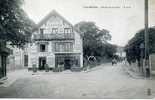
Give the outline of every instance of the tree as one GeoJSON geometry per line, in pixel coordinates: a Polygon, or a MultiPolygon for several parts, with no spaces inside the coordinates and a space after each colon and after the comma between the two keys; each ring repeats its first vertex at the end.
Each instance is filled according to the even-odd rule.
{"type": "Polygon", "coordinates": [[[92,55],[101,57],[109,55],[112,55],[113,52],[109,51],[111,52],[108,51],[109,48],[113,49],[115,48],[111,48],[112,45],[107,42],[110,40],[111,40],[111,35],[110,35],[108,30],[104,29],[100,30],[95,24],[94,22],[80,22],[74,26],[75,30],[80,33],[83,39],[83,46],[84,56],[90,56],[92,55]]]}
{"type": "Polygon", "coordinates": [[[22,8],[23,7],[21,7],[24,2],[23,0],[0,0],[0,40],[6,41],[10,41],[13,44],[18,46],[22,46],[31,39],[28,38],[30,38],[32,29],[34,26],[35,25],[32,20],[29,19],[29,18],[22,8]]]}
{"type": "MultiPolygon", "coordinates": [[[[126,48],[127,59],[133,62],[137,61],[136,60],[140,63],[140,58],[143,57],[144,59],[144,54],[142,57],[141,52],[142,52],[140,46],[142,44],[144,44],[144,37],[145,31],[146,30],[142,29],[141,30],[137,32],[133,38],[129,40],[129,41],[125,48],[126,48]]],[[[148,31],[149,35],[149,50],[150,54],[153,53],[155,53],[155,38],[154,40],[155,36],[155,27],[151,27],[151,29],[150,27],[148,31]]]]}

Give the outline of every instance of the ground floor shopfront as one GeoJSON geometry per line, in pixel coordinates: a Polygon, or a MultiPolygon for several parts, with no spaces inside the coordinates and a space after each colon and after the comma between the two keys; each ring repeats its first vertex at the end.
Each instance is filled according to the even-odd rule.
{"type": "Polygon", "coordinates": [[[80,54],[67,54],[63,53],[65,54],[61,53],[63,54],[55,54],[55,67],[59,67],[60,66],[64,67],[64,69],[72,69],[76,67],[77,68],[81,68],[80,64],[81,62],[80,58],[80,54]]]}
{"type": "Polygon", "coordinates": [[[29,69],[32,69],[34,64],[37,68],[37,69],[41,70],[45,70],[47,64],[49,68],[49,69],[60,68],[58,67],[63,67],[64,70],[73,69],[75,68],[78,69],[82,68],[83,66],[82,54],[78,53],[57,53],[53,54],[46,54],[42,55],[41,53],[39,56],[39,54],[35,56],[36,55],[31,56],[33,55],[30,56],[29,61],[29,69]]]}

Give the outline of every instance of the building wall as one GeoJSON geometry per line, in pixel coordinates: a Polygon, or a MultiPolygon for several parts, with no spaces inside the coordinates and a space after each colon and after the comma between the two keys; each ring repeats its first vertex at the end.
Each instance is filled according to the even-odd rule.
{"type": "Polygon", "coordinates": [[[83,47],[82,38],[79,33],[75,32],[75,41],[74,52],[80,53],[80,67],[83,67],[83,47]]]}
{"type": "MultiPolygon", "coordinates": [[[[28,66],[30,68],[32,68],[32,65],[35,64],[36,64],[36,65],[38,69],[39,64],[38,66],[39,62],[39,57],[46,57],[47,59],[47,63],[51,69],[52,68],[55,66],[55,56],[52,50],[52,43],[50,40],[48,43],[48,52],[39,52],[38,49],[38,42],[34,42],[33,44],[29,44],[28,51],[29,60],[28,63],[29,61],[28,66]]],[[[46,41],[41,41],[44,42],[46,41]]]]}
{"type": "Polygon", "coordinates": [[[11,71],[19,69],[21,69],[25,68],[24,63],[24,50],[22,49],[18,49],[20,48],[8,46],[13,52],[13,54],[9,55],[7,58],[7,71],[11,71]]]}

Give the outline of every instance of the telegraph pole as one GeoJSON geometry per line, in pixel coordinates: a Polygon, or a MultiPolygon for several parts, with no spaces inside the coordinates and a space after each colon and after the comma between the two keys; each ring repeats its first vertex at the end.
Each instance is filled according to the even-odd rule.
{"type": "Polygon", "coordinates": [[[149,61],[149,39],[148,26],[148,0],[145,0],[145,36],[144,34],[145,38],[144,41],[145,39],[145,65],[146,73],[146,77],[150,77],[150,73],[151,71],[149,61]]]}

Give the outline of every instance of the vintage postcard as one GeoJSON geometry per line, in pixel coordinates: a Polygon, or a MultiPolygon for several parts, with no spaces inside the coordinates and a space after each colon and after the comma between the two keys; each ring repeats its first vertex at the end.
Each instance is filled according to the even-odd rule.
{"type": "Polygon", "coordinates": [[[0,0],[0,98],[20,98],[53,99],[151,99],[155,98],[155,0],[0,0]]]}

